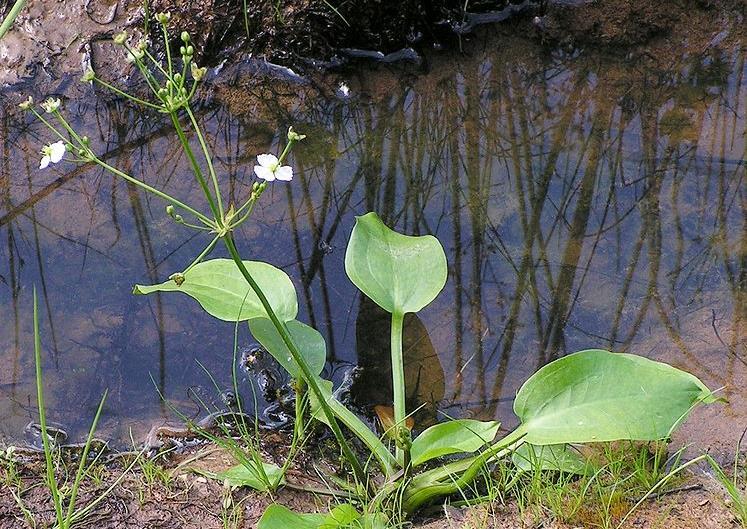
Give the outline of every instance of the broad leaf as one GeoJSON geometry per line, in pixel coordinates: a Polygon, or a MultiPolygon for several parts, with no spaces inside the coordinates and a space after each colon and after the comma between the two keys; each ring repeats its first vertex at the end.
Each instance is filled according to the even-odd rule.
{"type": "Polygon", "coordinates": [[[361,515],[351,504],[342,504],[333,508],[319,527],[319,529],[332,529],[358,527],[361,526],[357,523],[360,519],[361,515]]]}
{"type": "Polygon", "coordinates": [[[593,349],[582,351],[559,359],[541,368],[520,389],[514,402],[514,410],[522,422],[521,431],[526,433],[524,441],[537,445],[607,441],[627,439],[634,440],[659,440],[667,437],[696,403],[716,401],[710,390],[695,376],[668,365],[638,356],[593,349]]]}
{"type": "MultiPolygon", "coordinates": [[[[248,321],[250,330],[255,339],[284,367],[293,378],[303,378],[300,368],[291,355],[289,350],[272,322],[267,318],[255,318],[248,321]]],[[[313,375],[319,375],[323,369],[326,361],[326,342],[320,333],[311,327],[296,320],[292,320],[285,323],[293,341],[311,369],[313,375]]]]}
{"type": "MultiPolygon", "coordinates": [[[[214,259],[199,263],[183,275],[183,281],[179,280],[180,285],[172,279],[157,285],[136,285],[132,291],[136,294],[147,294],[155,292],[182,292],[197,300],[206,312],[219,319],[226,321],[241,321],[259,317],[268,317],[256,294],[249,286],[233,261],[228,259],[214,259]]],[[[244,261],[244,264],[265,295],[278,318],[283,321],[291,320],[296,317],[298,310],[295,287],[286,273],[270,264],[254,261],[244,261]]]]}
{"type": "Polygon", "coordinates": [[[512,460],[516,467],[525,471],[541,471],[545,470],[565,472],[570,474],[587,475],[593,470],[593,466],[590,462],[583,458],[581,454],[568,445],[563,444],[536,446],[525,442],[512,453],[512,460]]]}
{"type": "Polygon", "coordinates": [[[270,463],[262,462],[262,464],[267,480],[264,480],[253,462],[248,462],[248,465],[240,464],[233,467],[223,472],[218,473],[217,477],[224,480],[230,487],[236,487],[247,486],[262,492],[269,490],[268,483],[271,485],[277,485],[282,481],[281,470],[278,466],[270,463]]]}
{"type": "Polygon", "coordinates": [[[380,306],[389,312],[402,314],[419,311],[433,300],[445,285],[447,274],[446,258],[442,246],[434,236],[406,236],[389,229],[374,212],[357,218],[347,249],[345,259],[345,267],[347,275],[358,288],[380,306]]]}
{"type": "Polygon", "coordinates": [[[320,514],[299,514],[294,512],[283,506],[276,504],[272,504],[267,508],[258,522],[257,529],[318,529],[326,521],[326,515],[320,514]]]}
{"type": "Polygon", "coordinates": [[[449,421],[432,426],[421,433],[413,442],[411,448],[412,465],[416,466],[437,457],[458,453],[469,453],[474,452],[490,443],[495,437],[498,431],[500,423],[493,421],[486,422],[468,419],[449,421]]]}

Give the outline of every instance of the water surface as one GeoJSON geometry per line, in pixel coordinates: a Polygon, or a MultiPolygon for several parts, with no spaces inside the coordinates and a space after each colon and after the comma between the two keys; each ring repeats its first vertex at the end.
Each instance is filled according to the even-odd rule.
{"type": "MultiPolygon", "coordinates": [[[[690,440],[731,450],[746,421],[747,187],[745,182],[747,89],[746,44],[740,23],[727,21],[716,32],[656,52],[617,57],[592,50],[548,49],[523,38],[488,29],[460,52],[435,54],[419,65],[362,66],[307,85],[243,77],[233,70],[218,78],[198,115],[210,136],[225,192],[236,200],[248,196],[255,154],[278,149],[278,133],[292,124],[310,137],[291,156],[296,175],[291,184],[274,184],[264,196],[254,220],[235,235],[246,258],[266,260],[286,270],[298,290],[301,319],[319,328],[328,342],[327,374],[340,383],[356,364],[364,370],[352,383],[352,398],[364,411],[388,400],[388,319],[358,293],[343,273],[344,250],[355,216],[373,210],[399,232],[437,235],[446,250],[450,277],[442,295],[405,326],[411,401],[424,403],[423,424],[441,413],[459,417],[498,418],[512,425],[511,400],[521,383],[544,363],[576,350],[598,347],[641,354],[691,371],[729,398],[729,404],[698,411],[683,433],[690,440]],[[349,98],[334,91],[341,79],[350,86],[349,98]]],[[[197,412],[196,397],[218,400],[200,361],[223,387],[229,387],[234,327],[206,316],[192,299],[178,295],[132,296],[132,284],[159,282],[186,266],[208,241],[175,224],[165,215],[163,203],[97,168],[62,164],[38,172],[38,151],[51,134],[13,108],[22,97],[8,93],[0,127],[3,152],[0,185],[0,435],[17,442],[34,413],[31,287],[38,286],[42,306],[47,400],[51,417],[80,437],[105,388],[111,393],[101,422],[101,433],[122,445],[172,416],[158,391],[190,415],[197,412]]],[[[200,199],[185,158],[164,118],[62,82],[66,111],[108,161],[186,201],[200,199]]],[[[252,339],[242,326],[239,344],[248,346],[252,339]]]]}

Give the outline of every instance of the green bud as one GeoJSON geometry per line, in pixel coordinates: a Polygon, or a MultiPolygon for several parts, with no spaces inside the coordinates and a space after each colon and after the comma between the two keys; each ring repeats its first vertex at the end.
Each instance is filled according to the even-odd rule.
{"type": "Polygon", "coordinates": [[[185,56],[186,54],[186,47],[184,46],[180,46],[180,55],[185,56]]]}
{"type": "Polygon", "coordinates": [[[85,136],[82,136],[81,140],[84,145],[87,146],[90,144],[90,140],[88,136],[84,135],[85,136]]]}
{"type": "Polygon", "coordinates": [[[296,141],[300,141],[306,138],[306,135],[296,133],[293,129],[293,127],[289,127],[288,131],[287,136],[288,141],[294,142],[296,141]]]}
{"type": "Polygon", "coordinates": [[[148,46],[148,42],[145,38],[141,38],[138,42],[136,46],[137,49],[142,52],[145,52],[148,46]]]}
{"type": "Polygon", "coordinates": [[[178,72],[174,74],[174,80],[176,83],[180,83],[182,79],[182,77],[181,73],[178,72]]]}
{"type": "Polygon", "coordinates": [[[175,213],[175,207],[172,205],[170,204],[166,206],[166,212],[168,216],[173,217],[174,217],[175,213]]]}
{"type": "Polygon", "coordinates": [[[123,45],[126,42],[127,38],[127,33],[126,31],[122,31],[114,36],[113,40],[114,40],[115,44],[119,45],[123,45]]]}
{"type": "Polygon", "coordinates": [[[156,15],[156,20],[160,23],[164,25],[166,25],[170,20],[171,16],[170,12],[162,12],[157,14],[156,15]]]}
{"type": "Polygon", "coordinates": [[[157,93],[160,98],[165,98],[168,94],[168,92],[166,88],[160,88],[157,93]]]}
{"type": "Polygon", "coordinates": [[[193,46],[189,45],[186,47],[186,51],[185,55],[190,56],[191,56],[194,54],[194,50],[193,46]]]}
{"type": "Polygon", "coordinates": [[[95,74],[92,68],[89,67],[85,72],[81,78],[81,82],[92,82],[95,78],[95,74]]]}
{"type": "Polygon", "coordinates": [[[30,95],[27,100],[19,104],[19,107],[23,110],[30,110],[33,106],[34,102],[32,97],[30,95]]]}
{"type": "Polygon", "coordinates": [[[186,43],[190,41],[190,37],[187,31],[182,31],[180,36],[182,41],[186,43]]]}
{"type": "Polygon", "coordinates": [[[78,149],[77,153],[79,157],[84,158],[86,158],[87,154],[87,152],[86,150],[81,148],[82,149],[78,149]]]}

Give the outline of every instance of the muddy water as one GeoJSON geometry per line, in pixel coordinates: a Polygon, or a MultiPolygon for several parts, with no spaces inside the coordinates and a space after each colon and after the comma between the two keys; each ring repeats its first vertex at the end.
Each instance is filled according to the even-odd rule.
{"type": "MultiPolygon", "coordinates": [[[[321,85],[242,77],[240,68],[219,76],[198,116],[208,131],[226,193],[237,200],[247,196],[255,154],[278,148],[278,131],[292,124],[310,136],[293,154],[294,182],[270,186],[253,222],[237,233],[244,256],[280,265],[292,278],[298,291],[301,319],[319,328],[329,344],[327,374],[339,382],[352,379],[351,398],[363,411],[388,400],[386,318],[359,294],[343,274],[344,249],[356,215],[375,209],[397,231],[438,236],[448,253],[449,279],[443,295],[405,326],[410,401],[426,405],[419,419],[424,425],[437,414],[500,419],[511,425],[511,399],[524,379],[548,361],[583,348],[600,347],[640,354],[692,371],[712,387],[722,387],[729,404],[698,411],[680,436],[699,444],[730,450],[747,422],[747,192],[746,173],[747,88],[746,43],[739,22],[726,19],[719,27],[627,56],[611,56],[591,50],[549,49],[491,28],[458,53],[430,56],[421,65],[365,66],[329,77],[321,85]],[[350,96],[334,91],[339,81],[348,83],[350,96]]],[[[178,295],[143,297],[130,295],[134,283],[159,282],[186,266],[208,241],[170,222],[162,203],[98,169],[63,164],[38,172],[38,151],[51,135],[13,108],[22,96],[8,92],[1,122],[3,155],[0,198],[0,435],[17,442],[34,414],[31,308],[31,288],[36,284],[42,304],[47,400],[52,418],[79,437],[105,388],[111,392],[100,427],[102,434],[123,444],[173,415],[157,396],[159,391],[188,415],[199,414],[196,400],[222,405],[199,360],[223,389],[230,386],[233,327],[204,315],[193,300],[178,295]]],[[[57,86],[67,112],[109,162],[186,200],[198,201],[199,191],[189,175],[187,162],[164,119],[62,82],[57,86]]],[[[240,347],[252,344],[247,330],[239,328],[240,347]]]]}

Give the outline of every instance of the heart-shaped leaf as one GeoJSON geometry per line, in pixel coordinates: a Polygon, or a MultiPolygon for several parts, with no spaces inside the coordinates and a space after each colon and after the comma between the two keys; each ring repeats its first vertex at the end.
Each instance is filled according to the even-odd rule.
{"type": "Polygon", "coordinates": [[[270,463],[262,462],[262,465],[265,476],[262,476],[261,472],[252,460],[246,463],[237,465],[223,472],[218,473],[217,477],[224,480],[229,486],[234,487],[248,486],[256,490],[264,492],[269,490],[269,485],[277,485],[282,482],[282,469],[276,465],[270,463]]]}
{"type": "MultiPolygon", "coordinates": [[[[255,318],[248,321],[250,330],[255,339],[284,367],[293,378],[302,378],[301,370],[273,324],[268,318],[255,318]]],[[[296,320],[292,320],[285,323],[293,341],[305,359],[314,376],[319,375],[323,369],[326,361],[326,342],[320,333],[311,327],[296,320]]]]}
{"type": "Polygon", "coordinates": [[[593,442],[619,440],[656,440],[666,438],[698,402],[715,402],[712,393],[697,377],[668,365],[638,356],[593,349],[578,352],[549,363],[534,374],[520,389],[514,402],[514,410],[523,423],[520,428],[526,435],[524,441],[537,445],[593,442]]]}
{"type": "Polygon", "coordinates": [[[416,466],[437,457],[458,453],[469,453],[474,452],[490,443],[495,437],[501,424],[494,421],[485,422],[469,419],[462,419],[449,421],[432,426],[425,430],[412,442],[411,451],[412,466],[416,466]]]}
{"type": "MultiPolygon", "coordinates": [[[[267,314],[255,293],[251,289],[234,262],[228,259],[214,259],[199,263],[182,276],[156,285],[136,285],[132,291],[136,294],[149,294],[155,292],[182,292],[197,300],[206,312],[219,319],[226,321],[241,321],[259,317],[267,317],[267,314]]],[[[265,295],[278,318],[283,321],[291,320],[296,317],[298,310],[295,287],[286,273],[270,264],[254,261],[244,261],[244,264],[265,295]]]]}
{"type": "Polygon", "coordinates": [[[587,475],[593,473],[594,467],[590,462],[583,458],[581,454],[568,445],[563,444],[536,446],[525,442],[512,453],[512,460],[516,467],[525,471],[541,471],[546,470],[564,472],[570,474],[587,475]]]}
{"type": "Polygon", "coordinates": [[[276,504],[272,504],[267,508],[258,522],[257,529],[318,529],[326,521],[326,515],[320,514],[299,514],[294,512],[283,506],[276,504]]]}
{"type": "Polygon", "coordinates": [[[433,300],[445,285],[447,274],[447,263],[443,249],[439,241],[433,236],[407,236],[396,232],[388,228],[374,212],[356,218],[356,223],[351,235],[345,257],[345,267],[347,275],[357,287],[380,306],[389,312],[402,314],[419,311],[433,300]]]}

